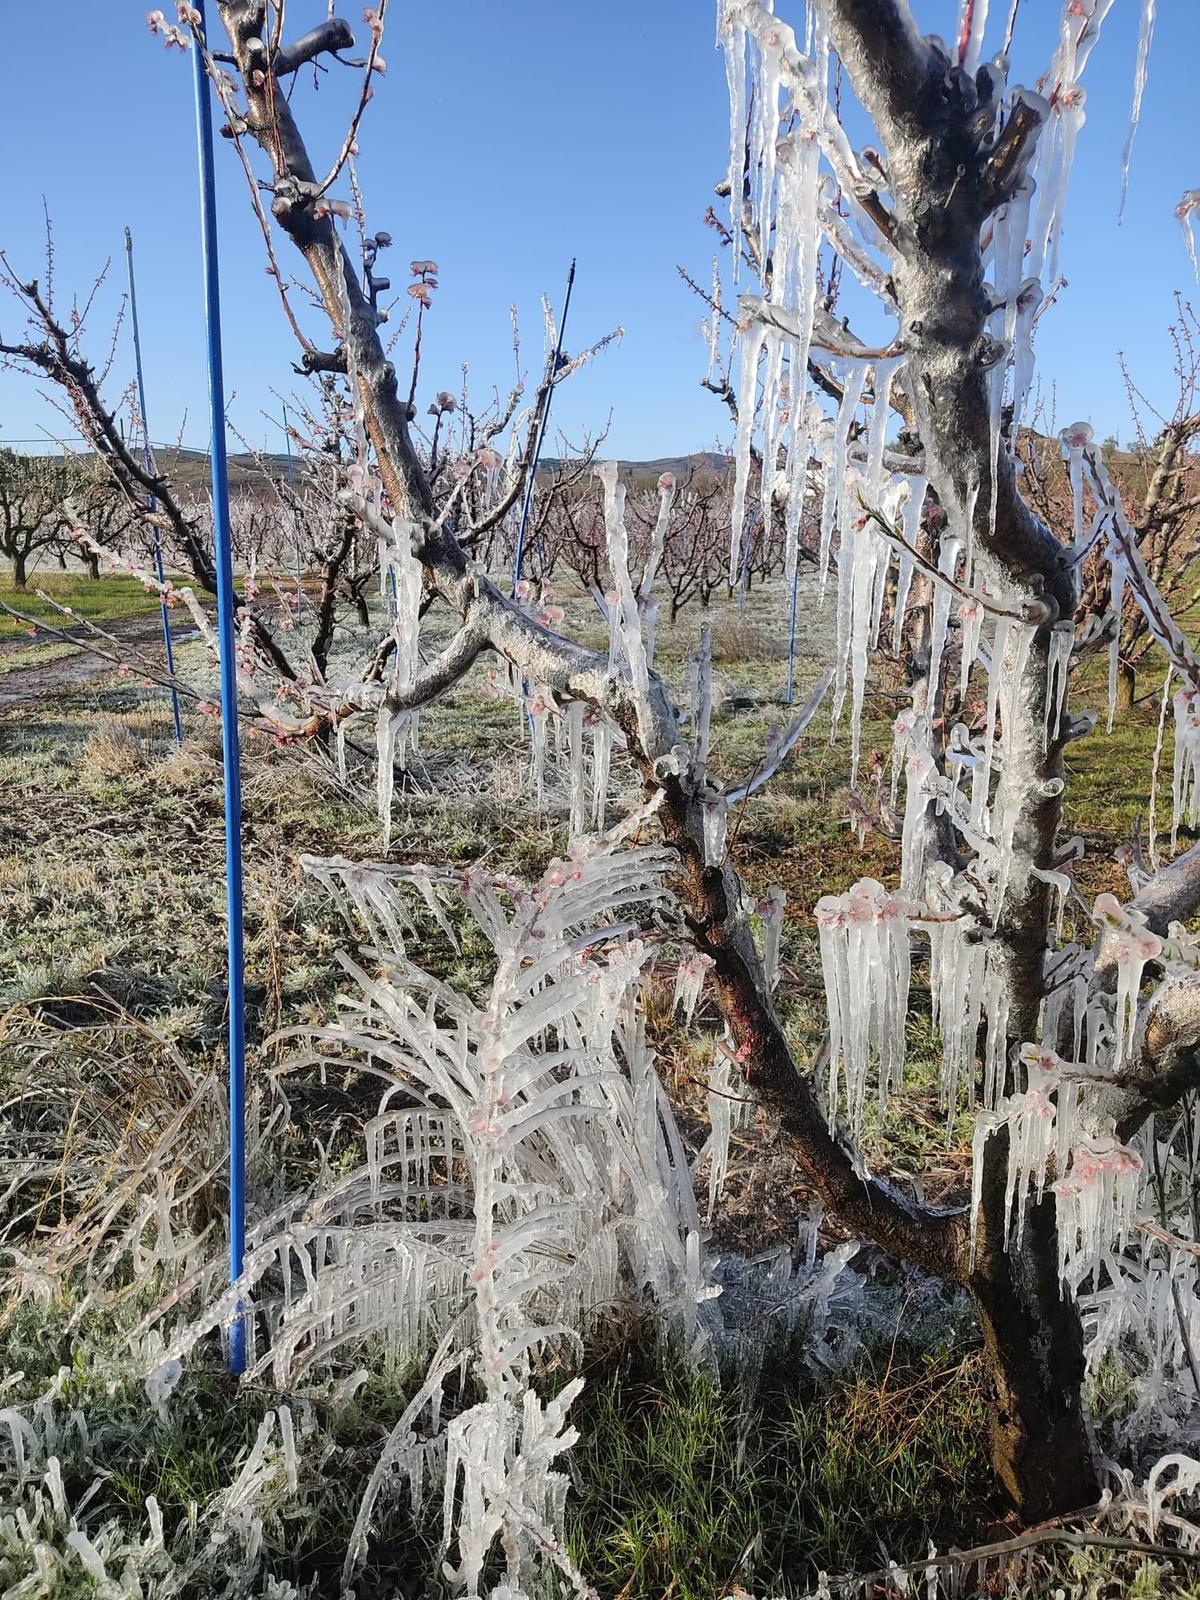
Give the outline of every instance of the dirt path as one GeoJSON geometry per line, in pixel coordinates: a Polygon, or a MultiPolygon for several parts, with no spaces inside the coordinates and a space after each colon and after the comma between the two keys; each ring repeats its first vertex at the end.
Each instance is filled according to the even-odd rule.
{"type": "MultiPolygon", "coordinates": [[[[53,633],[39,629],[37,640],[7,641],[0,645],[0,660],[6,670],[0,670],[0,712],[55,696],[114,674],[116,670],[112,662],[85,648],[72,649],[70,653],[47,662],[37,662],[26,667],[10,664],[13,657],[42,645],[53,645],[59,642],[53,633]]],[[[131,649],[130,671],[136,671],[136,656],[144,652],[148,659],[161,661],[161,621],[157,612],[125,618],[107,625],[107,631],[131,649]]],[[[172,640],[178,642],[197,636],[190,619],[181,619],[180,625],[172,627],[172,640]]]]}

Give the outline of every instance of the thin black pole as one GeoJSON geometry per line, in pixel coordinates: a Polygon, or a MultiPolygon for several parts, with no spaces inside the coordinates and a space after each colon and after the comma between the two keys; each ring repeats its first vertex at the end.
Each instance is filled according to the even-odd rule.
{"type": "Polygon", "coordinates": [[[577,264],[573,258],[570,266],[555,348],[552,358],[544,402],[536,424],[533,451],[524,490],[513,573],[513,589],[514,595],[520,581],[527,527],[534,490],[536,473],[549,416],[551,401],[561,359],[564,333],[577,264]]]}
{"type": "MultiPolygon", "coordinates": [[[[138,399],[142,427],[144,464],[148,474],[155,475],[155,465],[151,446],[146,400],[135,284],[132,235],[126,225],[125,238],[131,323],[134,348],[138,399]]],[[[153,555],[160,594],[161,621],[166,667],[172,683],[171,694],[174,727],[177,744],[183,744],[183,730],[178,692],[174,682],[174,660],[168,607],[163,589],[165,577],[159,529],[156,522],[152,522],[153,555]]],[[[156,509],[156,496],[150,491],[146,501],[152,514],[156,509]]]]}

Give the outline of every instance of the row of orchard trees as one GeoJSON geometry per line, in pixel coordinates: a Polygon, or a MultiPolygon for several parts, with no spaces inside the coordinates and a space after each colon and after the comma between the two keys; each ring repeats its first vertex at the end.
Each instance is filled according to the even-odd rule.
{"type": "MultiPolygon", "coordinates": [[[[0,555],[9,561],[16,588],[24,589],[31,570],[47,555],[65,567],[68,555],[80,551],[72,531],[82,524],[96,542],[104,546],[116,546],[131,527],[131,516],[108,473],[93,457],[25,455],[6,449],[0,451],[0,555]]],[[[82,556],[93,576],[98,576],[98,558],[90,551],[82,556]]]]}

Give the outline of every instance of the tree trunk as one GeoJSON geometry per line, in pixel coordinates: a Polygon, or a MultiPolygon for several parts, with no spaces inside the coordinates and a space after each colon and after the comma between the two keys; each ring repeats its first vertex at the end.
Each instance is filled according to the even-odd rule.
{"type": "Polygon", "coordinates": [[[25,590],[27,583],[27,556],[23,553],[14,553],[12,558],[13,570],[13,585],[18,590],[25,590]]]}
{"type": "Polygon", "coordinates": [[[1129,711],[1133,708],[1136,692],[1136,669],[1124,661],[1120,661],[1118,665],[1116,693],[1116,708],[1121,711],[1129,711]]]}
{"type": "MultiPolygon", "coordinates": [[[[1060,1291],[1055,1207],[1051,1197],[1027,1205],[1021,1240],[1004,1241],[1010,1222],[1006,1200],[1008,1133],[1004,1128],[988,1139],[983,1155],[976,1262],[966,1281],[978,1308],[990,1370],[993,1464],[1002,1485],[1026,1522],[1074,1510],[1097,1499],[1098,1482],[1082,1384],[1084,1376],[1083,1332],[1076,1302],[1060,1291]]],[[[1022,1044],[1037,1040],[1051,923],[1048,885],[1033,870],[1050,868],[1061,819],[1062,727],[1046,728],[1049,627],[1042,625],[1031,642],[1019,680],[1014,682],[1003,731],[1005,753],[996,800],[996,813],[1013,812],[1008,889],[993,930],[989,972],[1004,998],[1007,1051],[1005,1094],[1025,1089],[1018,1053],[1022,1044]]],[[[1019,663],[1011,645],[995,668],[1010,681],[1019,663]]]]}
{"type": "Polygon", "coordinates": [[[989,1367],[991,1460],[999,1482],[1024,1522],[1034,1523],[1097,1501],[1100,1487],[1083,1387],[1085,1365],[1082,1327],[1075,1302],[1061,1290],[1058,1282],[1055,1207],[1052,1198],[1028,1205],[1022,1242],[1012,1241],[1007,1249],[994,1221],[1004,1215],[1007,1150],[1006,1130],[989,1139],[985,1158],[984,1195],[974,1271],[969,1274],[968,1287],[977,1308],[989,1367]]]}
{"type": "Polygon", "coordinates": [[[99,557],[93,552],[89,551],[85,551],[83,556],[87,569],[89,578],[93,581],[99,581],[100,576],[99,557]]]}

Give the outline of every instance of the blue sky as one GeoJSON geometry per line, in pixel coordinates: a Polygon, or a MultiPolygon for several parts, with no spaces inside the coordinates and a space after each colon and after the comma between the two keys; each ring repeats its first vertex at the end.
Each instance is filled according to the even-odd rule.
{"type": "MultiPolygon", "coordinates": [[[[580,262],[567,343],[573,349],[622,323],[625,341],[559,392],[556,418],[573,438],[612,419],[608,452],[635,459],[723,445],[729,436],[724,409],[697,386],[705,365],[698,304],[675,275],[676,262],[707,280],[714,241],[702,218],[727,157],[726,96],[709,0],[457,0],[392,0],[385,51],[389,69],[367,114],[360,168],[371,227],[389,230],[396,246],[383,260],[399,289],[412,257],[436,258],[442,282],[426,326],[423,385],[457,391],[466,359],[474,401],[512,380],[510,304],[517,303],[530,366],[541,364],[540,292],[559,298],[571,255],[580,262]]],[[[42,196],[54,222],[59,302],[112,258],[110,277],[93,313],[91,350],[102,357],[124,284],[123,226],[134,230],[152,435],[204,447],[208,441],[190,63],[148,35],[145,0],[48,0],[6,15],[6,48],[0,70],[0,136],[7,155],[1,242],[19,273],[42,271],[42,196]]],[[[1200,298],[1172,209],[1184,189],[1200,183],[1194,67],[1200,35],[1198,0],[1161,0],[1125,221],[1117,227],[1120,154],[1126,131],[1140,0],[1117,0],[1087,74],[1088,110],[1067,216],[1061,264],[1070,286],[1041,327],[1038,373],[1060,423],[1086,416],[1101,434],[1131,432],[1117,356],[1124,349],[1140,387],[1169,410],[1173,402],[1167,329],[1175,288],[1200,298]]],[[[227,384],[232,422],[256,445],[279,448],[282,435],[262,416],[300,383],[289,370],[297,350],[278,307],[233,151],[218,145],[227,384]]],[[[315,97],[303,86],[304,122],[319,168],[336,152],[356,80],[334,69],[315,97]]],[[[69,431],[28,382],[0,372],[0,443],[69,431]]],[[[1056,0],[1023,0],[1012,77],[1031,83],[1048,58],[1060,8],[1056,0]]],[[[913,0],[926,30],[952,35],[958,0],[913,0]]],[[[306,27],[326,12],[317,0],[294,0],[288,12],[306,27]]],[[[112,384],[131,375],[132,350],[123,336],[112,384]]],[[[19,321],[0,305],[0,331],[11,337],[19,321]]],[[[779,0],[780,13],[798,21],[799,1],[779,0]]],[[[362,32],[358,0],[342,12],[362,32]]],[[[1008,5],[992,0],[999,27],[1008,5]]]]}

